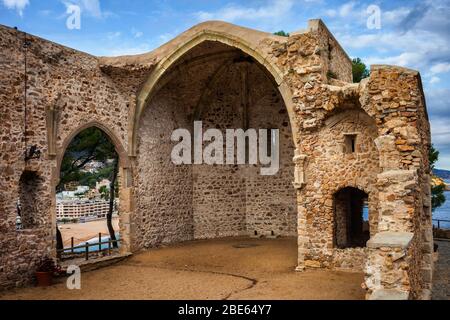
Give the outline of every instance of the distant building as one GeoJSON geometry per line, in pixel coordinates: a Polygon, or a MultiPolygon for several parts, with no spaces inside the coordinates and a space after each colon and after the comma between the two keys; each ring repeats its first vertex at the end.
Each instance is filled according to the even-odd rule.
{"type": "Polygon", "coordinates": [[[80,184],[76,181],[72,181],[64,184],[64,189],[67,191],[75,191],[79,185],[80,184]]]}
{"type": "Polygon", "coordinates": [[[104,186],[109,190],[110,186],[110,180],[106,179],[104,179],[98,182],[96,182],[96,186],[95,188],[96,190],[100,190],[100,188],[104,186]]]}
{"type": "MultiPolygon", "coordinates": [[[[100,218],[105,218],[109,210],[109,201],[103,200],[93,200],[84,199],[80,200],[57,200],[56,207],[56,216],[57,220],[68,219],[78,219],[91,217],[100,218]]],[[[114,206],[114,210],[113,214],[117,214],[118,201],[116,199],[114,206]]]]}
{"type": "Polygon", "coordinates": [[[85,165],[83,169],[83,171],[93,173],[97,172],[100,169],[105,165],[102,162],[98,161],[91,161],[85,165]]]}
{"type": "Polygon", "coordinates": [[[72,190],[68,190],[64,191],[61,192],[56,195],[58,201],[59,200],[69,200],[76,199],[80,198],[80,196],[85,194],[90,191],[88,186],[78,186],[72,190]]]}

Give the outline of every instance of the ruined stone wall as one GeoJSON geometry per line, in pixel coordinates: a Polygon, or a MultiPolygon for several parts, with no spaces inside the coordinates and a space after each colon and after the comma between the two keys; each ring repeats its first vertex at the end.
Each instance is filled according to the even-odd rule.
{"type": "MultiPolygon", "coordinates": [[[[0,59],[2,66],[0,105],[1,110],[0,169],[1,174],[0,185],[0,288],[19,286],[30,283],[36,264],[43,255],[54,255],[55,239],[54,186],[58,175],[56,154],[63,154],[62,146],[73,132],[84,123],[96,120],[112,130],[126,147],[127,141],[127,120],[128,110],[125,101],[108,78],[99,70],[96,58],[88,55],[5,27],[0,27],[0,59]],[[34,216],[26,220],[26,230],[16,231],[15,224],[17,213],[16,203],[20,197],[20,192],[27,194],[31,185],[36,193],[32,207],[34,216]],[[24,171],[29,171],[39,177],[36,182],[27,187],[20,188],[20,179],[24,171]],[[35,145],[41,152],[40,159],[24,160],[25,149],[35,145]],[[49,126],[47,112],[51,107],[55,110],[53,121],[55,131],[49,138],[47,134],[49,126]],[[49,139],[54,142],[57,150],[49,150],[49,139]],[[26,137],[24,136],[25,120],[25,96],[27,105],[26,112],[26,137]],[[26,39],[26,64],[24,43],[26,39]],[[28,90],[25,94],[25,79],[28,90]]],[[[30,203],[29,197],[23,196],[23,201],[30,203]]],[[[29,206],[25,203],[24,209],[28,210],[29,206]]]]}
{"type": "MultiPolygon", "coordinates": [[[[277,235],[298,235],[298,270],[306,266],[360,270],[365,263],[367,297],[377,297],[383,289],[395,290],[412,298],[424,297],[431,284],[432,248],[428,150],[430,143],[429,127],[419,73],[407,69],[385,66],[373,66],[370,79],[351,85],[351,61],[323,24],[316,20],[311,23],[307,32],[294,34],[288,38],[272,36],[215,23],[225,29],[204,37],[215,40],[202,42],[177,61],[171,70],[160,70],[156,64],[172,51],[179,50],[180,40],[150,55],[113,59],[110,66],[107,59],[100,59],[33,37],[28,37],[27,69],[24,65],[23,34],[8,28],[0,28],[2,75],[0,82],[1,133],[0,142],[0,284],[3,288],[29,283],[36,263],[41,256],[54,253],[54,188],[58,175],[58,161],[69,141],[80,129],[96,124],[112,135],[122,159],[121,176],[121,231],[131,234],[133,250],[197,238],[273,232],[277,235]],[[207,107],[201,113],[206,127],[242,127],[242,114],[238,108],[243,89],[235,79],[237,66],[225,65],[228,71],[214,87],[214,75],[224,63],[239,64],[249,58],[219,41],[242,48],[249,43],[248,53],[260,52],[258,59],[271,71],[280,90],[260,71],[251,71],[249,126],[257,128],[280,128],[282,170],[275,176],[261,177],[257,167],[197,166],[174,166],[170,160],[172,130],[183,127],[191,129],[201,101],[207,107]],[[337,249],[334,245],[334,222],[333,195],[348,185],[368,193],[371,243],[367,248],[337,249]],[[32,229],[15,231],[16,203],[20,192],[19,181],[25,169],[39,176],[36,216],[29,220],[32,229]],[[141,118],[134,118],[143,85],[155,69],[165,74],[147,103],[141,118]],[[136,158],[129,161],[127,154],[132,126],[138,126],[138,145],[136,158]],[[344,152],[344,133],[358,134],[356,153],[350,155],[344,152]],[[43,152],[40,159],[24,162],[24,150],[34,144],[43,152]],[[25,71],[27,75],[27,139],[24,138],[24,99],[25,71]],[[202,101],[205,89],[210,91],[209,98],[202,101]],[[292,179],[297,193],[291,189],[292,179]]],[[[25,203],[33,197],[23,197],[25,203]]]]}
{"type": "Polygon", "coordinates": [[[307,181],[312,181],[306,188],[305,205],[307,211],[308,231],[310,240],[309,247],[310,251],[305,259],[315,261],[314,266],[319,262],[321,266],[362,270],[363,264],[356,265],[357,262],[364,262],[360,255],[364,253],[362,250],[344,249],[346,253],[346,259],[341,258],[343,250],[335,249],[335,220],[334,195],[340,190],[346,187],[353,187],[366,192],[369,196],[369,224],[372,235],[376,231],[378,217],[377,213],[378,203],[378,197],[375,185],[378,171],[379,173],[377,152],[374,140],[376,136],[376,128],[373,122],[364,112],[353,109],[336,115],[328,119],[327,125],[319,131],[314,141],[314,151],[308,159],[306,174],[307,181]],[[356,149],[354,153],[346,153],[345,146],[345,133],[356,135],[356,149]],[[348,253],[352,250],[357,258],[348,253]],[[316,197],[320,193],[320,198],[316,197]]]}
{"type": "Polygon", "coordinates": [[[173,87],[168,87],[159,92],[149,104],[141,120],[139,135],[139,146],[136,161],[136,174],[135,178],[136,184],[136,214],[133,220],[135,231],[133,235],[133,248],[138,249],[147,248],[163,244],[183,241],[192,239],[193,233],[192,208],[192,167],[188,165],[176,166],[171,161],[171,151],[175,144],[170,140],[173,129],[187,127],[187,120],[172,92],[173,87]]]}
{"type": "Polygon", "coordinates": [[[327,79],[327,81],[334,79],[349,83],[352,83],[352,65],[351,60],[347,54],[342,48],[333,35],[323,23],[321,20],[313,20],[309,22],[309,31],[315,35],[319,43],[320,50],[320,54],[322,61],[322,69],[323,79],[327,79]]]}
{"type": "MultiPolygon", "coordinates": [[[[318,32],[308,32],[294,35],[285,43],[272,42],[273,56],[277,63],[285,72],[285,80],[293,90],[293,100],[297,123],[299,129],[297,154],[299,159],[307,159],[298,162],[296,169],[296,179],[299,190],[298,196],[299,270],[306,266],[325,266],[321,263],[333,252],[331,242],[332,226],[329,213],[324,219],[311,219],[316,215],[309,215],[308,197],[317,197],[318,201],[328,201],[318,187],[315,177],[309,180],[308,173],[315,173],[323,168],[310,170],[311,158],[315,158],[316,146],[318,139],[317,130],[323,127],[325,121],[337,108],[350,102],[357,105],[376,122],[376,131],[372,138],[375,142],[376,152],[370,154],[371,159],[379,155],[378,168],[375,172],[380,174],[374,179],[371,173],[371,186],[379,198],[378,213],[378,224],[371,223],[371,236],[390,229],[395,232],[410,231],[414,233],[414,241],[410,242],[411,248],[407,252],[407,260],[411,297],[419,297],[424,278],[430,279],[430,263],[425,263],[422,272],[417,272],[421,261],[430,261],[425,253],[430,251],[432,240],[429,234],[429,185],[427,181],[428,168],[426,157],[430,134],[418,73],[407,69],[387,66],[373,66],[370,79],[354,85],[331,79],[325,74],[329,67],[329,61],[323,57],[323,50],[327,41],[324,37],[317,37],[318,32]],[[319,235],[310,233],[306,230],[320,226],[324,231],[319,235]],[[420,219],[426,220],[424,231],[418,227],[420,219]],[[418,249],[419,243],[426,248],[422,250],[418,249]],[[317,256],[312,260],[308,260],[309,256],[317,256]]],[[[367,275],[372,273],[370,258],[366,269],[367,275]]],[[[358,170],[355,174],[358,178],[361,174],[358,170]]],[[[369,286],[369,294],[375,291],[369,286]]],[[[340,257],[334,261],[345,259],[340,257]]],[[[344,248],[346,254],[350,251],[344,248]]],[[[334,251],[336,256],[340,252],[334,251]]]]}
{"type": "MultiPolygon", "coordinates": [[[[417,298],[426,295],[423,290],[429,288],[431,277],[431,254],[432,239],[430,235],[431,225],[430,203],[428,177],[429,169],[428,156],[429,140],[430,134],[419,74],[414,71],[402,68],[382,66],[373,66],[370,79],[367,84],[366,94],[363,98],[364,105],[370,108],[376,107],[375,116],[379,125],[379,137],[376,142],[380,153],[380,166],[384,169],[378,178],[378,184],[380,199],[380,207],[379,232],[387,231],[406,232],[414,234],[408,248],[408,266],[406,270],[410,287],[409,294],[411,298],[417,298]]],[[[376,292],[377,287],[369,287],[369,292],[376,292]]]]}
{"type": "MultiPolygon", "coordinates": [[[[195,239],[245,235],[246,231],[246,194],[245,179],[242,175],[242,169],[236,165],[212,165],[203,164],[194,166],[194,179],[193,200],[195,228],[195,239]]],[[[199,118],[203,123],[203,130],[212,129],[219,129],[223,134],[227,128],[243,128],[243,111],[241,103],[241,75],[239,67],[235,64],[231,64],[218,77],[210,94],[202,103],[200,107],[203,111],[199,118]]],[[[224,147],[226,142],[224,133],[224,147]]],[[[203,143],[204,147],[209,143],[203,143]]]]}
{"type": "Polygon", "coordinates": [[[193,115],[198,113],[198,120],[203,122],[203,132],[210,128],[222,130],[244,128],[243,117],[243,91],[241,77],[243,63],[214,58],[214,53],[230,50],[227,46],[205,43],[189,52],[173,69],[169,70],[162,81],[165,85],[150,101],[140,125],[139,138],[139,154],[137,160],[137,208],[136,225],[139,231],[136,239],[137,247],[147,247],[157,245],[161,242],[175,242],[194,238],[198,239],[252,234],[256,233],[266,235],[294,235],[296,231],[296,215],[295,194],[292,184],[292,166],[293,146],[288,115],[280,94],[266,74],[254,63],[248,63],[248,97],[249,101],[248,118],[250,128],[280,128],[281,171],[275,176],[261,177],[258,167],[249,166],[196,164],[187,168],[181,176],[177,175],[181,167],[161,162],[170,161],[170,152],[174,144],[170,142],[171,129],[180,128],[193,129],[193,115]],[[179,190],[174,196],[172,183],[176,179],[179,190]],[[213,57],[203,63],[195,62],[205,56],[213,57]],[[173,215],[161,219],[160,211],[173,215]],[[216,73],[224,64],[228,65],[220,74],[216,73]],[[172,201],[160,201],[169,197],[172,201]],[[178,224],[186,228],[177,228],[178,224]],[[152,123],[157,119],[158,125],[152,123]]]}
{"type": "MultiPolygon", "coordinates": [[[[262,72],[258,66],[251,64],[248,68],[248,98],[250,103],[248,110],[248,127],[254,129],[280,129],[280,170],[275,176],[261,176],[259,166],[247,165],[232,166],[226,165],[211,166],[207,165],[195,166],[194,189],[194,203],[195,237],[199,238],[229,235],[269,235],[295,235],[296,223],[295,193],[292,184],[293,169],[292,165],[293,149],[289,120],[282,98],[266,74],[262,72]]],[[[236,65],[231,67],[221,78],[214,93],[210,98],[202,117],[204,128],[219,128],[224,134],[226,129],[244,128],[243,120],[242,91],[240,70],[243,66],[236,65]]]]}
{"type": "MultiPolygon", "coordinates": [[[[250,167],[246,176],[246,222],[248,234],[252,234],[256,231],[258,235],[297,236],[297,213],[296,192],[292,184],[293,180],[294,166],[292,160],[294,153],[294,145],[292,135],[292,129],[284,102],[277,89],[266,79],[265,86],[261,85],[256,88],[261,92],[256,92],[253,96],[257,102],[253,103],[249,113],[250,121],[250,128],[260,129],[279,129],[279,136],[280,168],[277,174],[272,176],[261,176],[259,167],[250,167]]],[[[254,83],[263,84],[262,80],[255,80],[254,83]]]]}

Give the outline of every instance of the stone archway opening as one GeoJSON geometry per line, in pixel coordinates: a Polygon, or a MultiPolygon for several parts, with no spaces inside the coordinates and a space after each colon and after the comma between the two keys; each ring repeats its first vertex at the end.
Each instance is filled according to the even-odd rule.
{"type": "MultiPolygon", "coordinates": [[[[191,49],[176,60],[157,82],[139,122],[137,138],[137,210],[141,216],[137,223],[138,235],[136,239],[138,247],[149,247],[195,239],[211,239],[225,237],[291,237],[295,243],[297,232],[297,213],[296,192],[292,184],[294,172],[293,158],[295,149],[289,112],[277,83],[265,67],[250,55],[237,48],[218,41],[204,41],[191,49]],[[174,129],[185,128],[194,136],[194,121],[201,122],[202,130],[215,129],[224,135],[224,158],[227,151],[225,139],[227,129],[255,129],[256,133],[261,129],[279,129],[279,170],[275,175],[265,176],[260,174],[261,164],[207,164],[203,163],[176,165],[171,162],[171,152],[176,143],[170,140],[174,129]]],[[[209,143],[204,141],[202,147],[206,147],[209,143]]],[[[265,143],[271,143],[270,137],[265,143]]]]}
{"type": "Polygon", "coordinates": [[[334,196],[334,202],[335,240],[335,246],[340,249],[363,247],[365,246],[370,237],[368,203],[368,194],[361,190],[353,187],[347,187],[339,190],[334,196]]]}
{"type": "Polygon", "coordinates": [[[126,205],[122,203],[122,197],[123,189],[127,187],[124,153],[123,149],[113,134],[103,129],[103,126],[93,123],[81,127],[69,136],[59,157],[57,170],[58,178],[55,188],[56,206],[55,214],[57,229],[56,239],[57,257],[67,260],[82,257],[87,259],[90,255],[91,259],[124,251],[122,243],[130,235],[122,233],[123,219],[121,213],[126,205]]]}

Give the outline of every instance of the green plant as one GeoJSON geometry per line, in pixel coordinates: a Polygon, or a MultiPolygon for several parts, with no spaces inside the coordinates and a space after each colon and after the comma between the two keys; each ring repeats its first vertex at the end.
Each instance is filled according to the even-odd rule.
{"type": "Polygon", "coordinates": [[[281,30],[274,33],[274,35],[275,35],[287,37],[291,36],[289,35],[291,34],[284,32],[286,31],[281,30]]]}
{"type": "Polygon", "coordinates": [[[353,81],[354,83],[358,83],[363,79],[369,76],[370,72],[360,58],[354,58],[352,61],[352,67],[353,81]]]}
{"type": "MultiPolygon", "coordinates": [[[[445,203],[446,199],[444,193],[445,189],[445,185],[443,184],[436,184],[431,186],[431,193],[432,211],[436,210],[435,209],[440,207],[445,203]]],[[[430,167],[432,171],[435,167],[435,163],[438,161],[439,157],[439,150],[435,149],[433,145],[432,144],[429,150],[429,157],[430,167]]]]}
{"type": "Polygon", "coordinates": [[[46,256],[42,258],[37,265],[36,273],[37,272],[49,272],[56,275],[60,274],[62,272],[62,268],[55,263],[54,260],[47,256],[46,256]]]}

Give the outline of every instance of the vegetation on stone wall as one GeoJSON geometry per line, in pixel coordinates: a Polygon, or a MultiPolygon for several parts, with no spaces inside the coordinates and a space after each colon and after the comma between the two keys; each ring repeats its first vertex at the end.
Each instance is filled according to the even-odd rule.
{"type": "Polygon", "coordinates": [[[363,79],[369,76],[370,72],[366,65],[364,64],[360,58],[356,58],[352,59],[352,67],[353,81],[354,83],[358,83],[363,79]]]}
{"type": "Polygon", "coordinates": [[[97,128],[91,127],[79,133],[71,142],[67,148],[61,165],[60,174],[60,181],[57,188],[58,192],[63,191],[66,184],[74,181],[91,186],[95,185],[97,179],[107,178],[111,176],[112,167],[108,160],[113,159],[118,157],[114,147],[107,135],[97,128]],[[104,167],[96,173],[90,173],[84,170],[87,165],[93,161],[103,162],[104,167]]]}
{"type": "Polygon", "coordinates": [[[289,33],[286,32],[282,30],[279,31],[274,33],[274,35],[283,36],[285,37],[289,37],[289,33]]]}
{"type": "MultiPolygon", "coordinates": [[[[432,193],[432,209],[433,211],[444,204],[446,200],[444,193],[446,187],[445,184],[441,183],[432,183],[431,189],[432,193]]],[[[429,152],[429,158],[431,169],[434,169],[434,164],[438,161],[439,155],[439,151],[435,149],[433,145],[432,145],[429,152]]],[[[434,176],[433,177],[433,181],[436,181],[438,178],[434,176]]]]}

